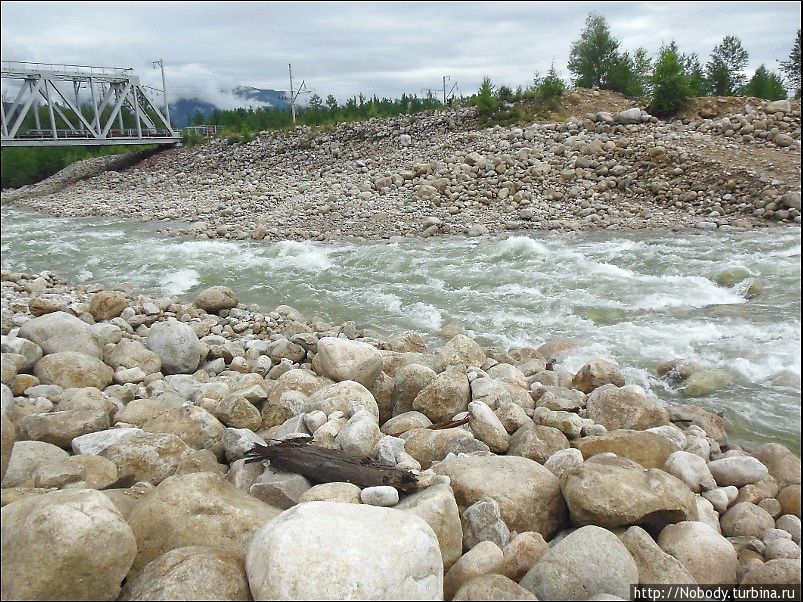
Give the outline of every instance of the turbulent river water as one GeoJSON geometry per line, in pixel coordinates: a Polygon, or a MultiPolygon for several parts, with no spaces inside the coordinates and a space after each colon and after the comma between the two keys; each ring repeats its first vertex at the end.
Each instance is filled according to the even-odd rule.
{"type": "Polygon", "coordinates": [[[2,266],[14,270],[57,272],[75,283],[92,279],[110,285],[131,281],[138,291],[156,295],[178,295],[188,299],[206,286],[221,284],[234,288],[242,301],[272,308],[282,302],[337,323],[350,320],[384,335],[415,329],[438,341],[441,326],[456,322],[483,344],[506,347],[538,345],[549,339],[575,339],[586,344],[563,361],[572,372],[593,357],[611,358],[622,366],[627,381],[640,385],[661,400],[684,400],[675,390],[656,378],[655,367],[676,356],[733,372],[731,385],[710,395],[686,400],[727,415],[732,439],[749,445],[765,441],[784,442],[800,453],[801,232],[798,228],[745,231],[674,233],[600,231],[565,234],[536,233],[495,239],[434,238],[392,243],[343,242],[334,244],[179,239],[156,232],[159,224],[109,219],[60,219],[5,205],[2,209],[2,266]],[[761,294],[748,300],[744,294],[751,281],[760,285],[761,294]]]}

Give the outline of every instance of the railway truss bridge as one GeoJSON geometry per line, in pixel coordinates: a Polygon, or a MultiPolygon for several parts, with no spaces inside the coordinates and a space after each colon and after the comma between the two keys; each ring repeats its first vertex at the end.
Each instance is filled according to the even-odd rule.
{"type": "Polygon", "coordinates": [[[152,144],[173,145],[181,141],[180,133],[171,127],[162,70],[163,90],[157,90],[143,85],[131,69],[3,61],[1,68],[3,90],[1,146],[87,146],[152,144]],[[153,101],[149,96],[148,91],[160,93],[164,102],[153,101]]]}

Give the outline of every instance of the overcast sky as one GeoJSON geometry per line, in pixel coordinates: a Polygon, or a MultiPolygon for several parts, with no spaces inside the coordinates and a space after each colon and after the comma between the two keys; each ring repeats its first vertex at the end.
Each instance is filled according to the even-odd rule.
{"type": "Polygon", "coordinates": [[[324,98],[329,93],[341,100],[358,92],[386,97],[440,88],[443,74],[465,94],[475,93],[483,76],[488,74],[495,84],[529,85],[536,70],[544,74],[553,60],[564,78],[570,77],[566,67],[571,43],[576,40],[591,9],[602,13],[625,50],[643,46],[653,55],[663,42],[675,39],[683,52],[697,52],[705,62],[712,49],[725,35],[737,35],[750,54],[749,72],[762,63],[777,70],[776,59],[787,59],[800,22],[800,2],[738,2],[530,3],[326,3],[34,2],[2,2],[2,59],[135,68],[147,83],[162,87],[151,61],[164,57],[171,98],[199,96],[214,101],[219,91],[240,85],[287,90],[287,63],[292,62],[295,76],[324,98]]]}

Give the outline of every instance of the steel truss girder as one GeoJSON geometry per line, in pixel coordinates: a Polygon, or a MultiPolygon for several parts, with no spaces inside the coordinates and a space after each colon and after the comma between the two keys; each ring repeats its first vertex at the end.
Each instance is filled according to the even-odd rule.
{"type": "Polygon", "coordinates": [[[59,66],[30,63],[12,63],[2,62],[2,81],[18,82],[19,90],[12,104],[2,102],[2,146],[49,146],[128,144],[173,144],[180,141],[180,137],[159,109],[148,97],[137,76],[127,69],[112,69],[93,67],[59,66]],[[89,93],[91,120],[86,117],[78,95],[83,86],[89,93]],[[49,128],[41,129],[38,111],[40,100],[47,109],[49,128]],[[130,109],[135,125],[129,129],[123,128],[122,107],[130,109]],[[36,129],[23,131],[21,125],[32,111],[35,117],[36,129]],[[56,115],[62,121],[64,129],[57,128],[56,115]],[[68,92],[62,89],[67,82],[71,88],[68,92]],[[70,111],[74,118],[67,117],[66,111],[70,111]]]}

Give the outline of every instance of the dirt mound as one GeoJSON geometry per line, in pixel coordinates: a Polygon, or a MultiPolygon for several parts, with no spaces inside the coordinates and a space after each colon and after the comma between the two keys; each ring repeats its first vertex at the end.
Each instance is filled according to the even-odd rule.
{"type": "Polygon", "coordinates": [[[546,101],[538,100],[525,100],[515,104],[526,122],[534,122],[564,121],[571,117],[584,118],[588,113],[608,112],[614,114],[627,109],[635,107],[644,108],[643,103],[637,99],[631,98],[617,92],[606,90],[579,88],[567,89],[561,96],[546,101]]]}
{"type": "MultiPolygon", "coordinates": [[[[762,107],[769,102],[766,100],[754,97],[725,97],[718,96],[714,97],[699,97],[692,99],[684,109],[677,115],[682,118],[698,119],[701,118],[707,119],[731,115],[747,113],[748,106],[755,108],[762,107]]],[[[791,101],[795,104],[799,107],[801,101],[791,101]]]]}
{"type": "Polygon", "coordinates": [[[627,97],[617,92],[606,90],[598,90],[578,88],[567,91],[561,98],[561,110],[569,116],[576,116],[581,117],[589,113],[605,112],[616,113],[634,107],[643,108],[643,103],[636,99],[627,97]]]}

